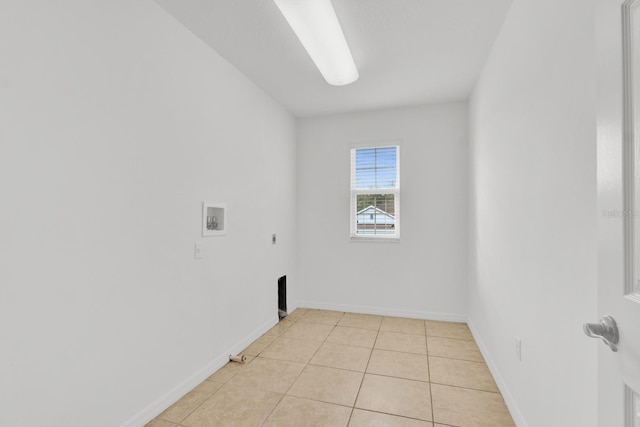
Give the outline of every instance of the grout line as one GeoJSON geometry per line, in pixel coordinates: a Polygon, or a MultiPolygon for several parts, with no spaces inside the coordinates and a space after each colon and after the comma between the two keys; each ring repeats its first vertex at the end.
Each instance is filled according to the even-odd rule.
{"type": "Polygon", "coordinates": [[[392,350],[385,348],[376,348],[374,347],[375,350],[385,352],[399,353],[409,355],[419,356],[428,357],[428,353],[419,353],[411,352],[396,350],[392,350]]]}
{"type": "Polygon", "coordinates": [[[317,402],[336,406],[340,406],[340,407],[353,409],[353,407],[348,405],[322,400],[315,399],[307,397],[302,396],[290,395],[286,395],[289,397],[297,399],[301,399],[313,402],[317,402]]]}
{"type": "Polygon", "coordinates": [[[384,333],[391,334],[399,334],[403,335],[420,336],[424,337],[427,335],[425,334],[416,333],[406,332],[395,331],[385,330],[381,330],[379,331],[384,333]]]}
{"type": "MultiPolygon", "coordinates": [[[[434,423],[434,421],[431,421],[404,415],[400,415],[395,413],[386,412],[378,410],[367,409],[359,408],[355,408],[353,409],[358,409],[365,412],[370,412],[374,413],[387,415],[395,417],[413,420],[430,423],[434,423]]],[[[447,426],[449,425],[440,423],[438,423],[447,426]]],[[[451,426],[454,427],[458,427],[456,426],[451,426]]]]}
{"type": "MultiPolygon", "coordinates": [[[[264,419],[264,420],[261,424],[261,426],[263,426],[272,414],[274,411],[279,405],[287,394],[286,394],[293,385],[297,380],[302,372],[303,372],[305,368],[303,368],[291,384],[285,393],[283,393],[278,401],[264,419]]],[[[296,325],[291,325],[287,330],[294,326],[296,325]]],[[[291,321],[297,323],[296,319],[291,321]]],[[[276,359],[272,359],[270,360],[274,360],[276,359]]],[[[306,368],[306,363],[305,366],[306,368]]]]}
{"type": "Polygon", "coordinates": [[[337,324],[335,326],[343,328],[347,328],[365,330],[374,331],[378,331],[378,330],[371,328],[360,327],[356,326],[344,325],[337,324]]]}
{"type": "MultiPolygon", "coordinates": [[[[286,391],[284,394],[281,394],[281,397],[264,419],[262,423],[259,425],[263,426],[271,415],[275,409],[281,403],[283,399],[286,395],[286,391]]],[[[285,331],[274,339],[275,342],[278,338],[279,338],[283,337],[285,332],[287,331],[297,323],[297,320],[292,319],[288,319],[290,320],[295,324],[290,326],[285,330],[285,331]]],[[[272,344],[270,344],[266,347],[268,347],[272,344]]],[[[303,315],[301,317],[305,315],[303,313],[303,315]]],[[[256,358],[258,357],[257,355],[256,358]]],[[[298,376],[300,375],[299,373],[298,376]]],[[[297,376],[296,379],[297,381],[297,376]]]]}
{"type": "MultiPolygon", "coordinates": [[[[308,313],[316,312],[316,310],[301,308],[307,311],[296,320],[289,318],[292,324],[287,328],[280,335],[274,336],[274,341],[280,338],[286,338],[296,340],[305,341],[303,339],[297,338],[284,337],[284,334],[297,323],[331,326],[331,330],[322,341],[314,353],[304,365],[302,369],[285,392],[281,394],[280,398],[260,425],[264,425],[268,419],[279,405],[308,366],[319,366],[328,368],[360,373],[362,374],[362,378],[352,406],[346,405],[298,396],[291,396],[296,398],[344,407],[351,408],[351,412],[347,424],[351,421],[364,381],[365,375],[374,375],[420,382],[426,382],[420,380],[389,375],[371,373],[367,372],[369,367],[374,350],[381,332],[386,332],[417,336],[422,334],[382,330],[382,325],[386,316],[379,316],[382,318],[376,332],[376,336],[372,347],[364,347],[348,344],[333,343],[327,340],[338,327],[374,331],[373,329],[367,328],[339,325],[340,321],[349,313],[334,311],[342,314],[335,324],[331,325],[315,322],[310,322],[302,320],[308,313]],[[346,346],[369,349],[369,354],[367,363],[363,372],[355,370],[312,364],[311,362],[325,343],[341,346],[346,346]]],[[[431,423],[436,423],[433,411],[433,393],[432,384],[460,389],[495,394],[502,396],[500,391],[492,391],[455,385],[433,382],[431,376],[431,369],[429,361],[431,357],[477,363],[486,365],[486,361],[481,361],[431,355],[429,349],[429,338],[438,338],[476,343],[473,337],[469,339],[446,336],[429,335],[425,322],[425,339],[426,355],[418,353],[413,353],[401,351],[385,349],[376,349],[382,351],[395,352],[420,356],[426,356],[427,360],[428,378],[431,406],[431,423]]],[[[208,401],[221,390],[230,384],[230,381],[242,371],[246,366],[259,357],[262,352],[272,344],[269,344],[260,352],[256,355],[251,355],[252,359],[220,387],[220,388],[210,395],[187,415],[176,425],[182,427],[182,422],[208,401]]],[[[426,421],[421,419],[369,409],[361,409],[364,411],[389,415],[409,419],[426,421]]],[[[157,417],[153,420],[157,419],[173,423],[174,422],[157,417]]],[[[250,344],[251,345],[256,341],[266,335],[268,331],[250,344]]],[[[262,358],[264,359],[286,361],[281,359],[276,359],[262,358]]],[[[193,389],[187,393],[192,393],[193,389]]],[[[446,426],[447,424],[438,423],[446,426]]]]}
{"type": "MultiPolygon", "coordinates": [[[[209,381],[210,376],[208,377],[188,392],[176,402],[152,420],[150,422],[158,419],[161,420],[173,423],[173,422],[160,417],[160,415],[176,405],[179,402],[186,396],[194,391],[198,387],[202,384],[207,381],[219,384],[222,384],[222,386],[212,393],[204,400],[185,416],[177,423],[180,424],[185,420],[215,395],[223,388],[228,385],[229,381],[238,374],[238,371],[225,382],[213,381],[209,381]]],[[[252,357],[252,359],[246,364],[248,365],[256,357],[252,357]]],[[[216,372],[223,368],[226,364],[221,368],[216,371],[216,372]]],[[[197,392],[203,394],[208,394],[210,393],[205,393],[197,392]]],[[[242,370],[246,365],[241,367],[242,370]]]]}
{"type": "Polygon", "coordinates": [[[468,390],[488,393],[497,394],[501,395],[500,391],[493,391],[475,388],[459,386],[459,385],[446,384],[446,383],[433,382],[430,384],[433,384],[441,386],[450,387],[458,389],[468,390]]]}
{"type": "Polygon", "coordinates": [[[372,372],[365,372],[365,374],[367,374],[371,376],[375,376],[382,377],[391,378],[401,380],[417,382],[424,383],[429,383],[429,381],[421,380],[413,378],[409,378],[378,373],[372,372]]]}
{"type": "MultiPolygon", "coordinates": [[[[333,331],[335,328],[335,324],[329,333],[321,343],[309,360],[309,362],[305,363],[303,368],[300,372],[292,382],[285,393],[283,393],[280,399],[265,418],[261,425],[262,426],[264,425],[273,412],[278,406],[296,382],[309,365],[309,363],[325,342],[328,337],[333,331]]],[[[276,360],[275,358],[270,360],[276,360]]],[[[296,395],[291,397],[297,397],[296,395]]],[[[300,323],[305,323],[304,321],[300,323]]],[[[290,326],[293,327],[294,325],[290,326]]],[[[343,314],[344,317],[344,311],[343,314]]],[[[330,326],[332,325],[327,325],[330,326]]],[[[312,399],[307,399],[310,400],[312,399]]]]}
{"type": "Polygon", "coordinates": [[[448,336],[436,335],[428,335],[428,334],[425,336],[433,338],[438,338],[452,340],[470,342],[474,342],[475,344],[475,340],[472,338],[460,338],[448,336]]]}
{"type": "Polygon", "coordinates": [[[276,407],[277,408],[282,401],[286,394],[283,394],[278,401],[264,419],[262,423],[259,425],[263,426],[271,415],[273,415],[272,414],[276,407]]]}
{"type": "Polygon", "coordinates": [[[429,393],[430,397],[431,413],[432,425],[435,425],[435,417],[433,401],[432,379],[431,376],[431,369],[429,361],[430,357],[429,352],[429,346],[428,341],[429,341],[427,333],[426,321],[424,322],[425,328],[425,343],[427,354],[427,366],[429,382],[429,393]]]}
{"type": "MultiPolygon", "coordinates": [[[[347,427],[350,422],[352,417],[355,410],[356,405],[362,386],[364,379],[367,374],[368,367],[371,360],[373,350],[375,347],[376,342],[380,332],[380,329],[377,330],[375,341],[374,339],[373,347],[370,349],[369,356],[367,363],[365,367],[360,385],[356,394],[351,412],[347,423],[347,427]]],[[[380,323],[382,324],[382,320],[380,323]]]]}
{"type": "Polygon", "coordinates": [[[433,355],[428,355],[429,358],[443,359],[450,360],[466,362],[470,363],[481,364],[486,365],[486,362],[482,361],[477,361],[465,359],[462,359],[454,357],[449,357],[433,355]]]}
{"type": "MultiPolygon", "coordinates": [[[[221,387],[220,387],[208,397],[205,399],[199,404],[191,411],[178,422],[178,424],[180,424],[185,420],[206,402],[218,392],[223,386],[221,387]]],[[[178,401],[178,402],[183,399],[188,394],[193,392],[193,389],[190,391],[178,401]]],[[[168,420],[163,419],[164,421],[168,421],[168,420]]],[[[170,421],[171,422],[173,423],[173,421],[170,421]]]]}
{"type": "Polygon", "coordinates": [[[355,370],[353,369],[341,368],[333,366],[322,365],[315,363],[308,362],[310,363],[307,363],[311,366],[338,370],[349,372],[360,373],[366,373],[363,371],[355,370]]]}
{"type": "Polygon", "coordinates": [[[429,355],[429,357],[432,357],[446,359],[458,361],[470,362],[486,364],[486,363],[484,360],[480,361],[477,360],[465,359],[458,357],[452,357],[433,355],[429,355]]]}

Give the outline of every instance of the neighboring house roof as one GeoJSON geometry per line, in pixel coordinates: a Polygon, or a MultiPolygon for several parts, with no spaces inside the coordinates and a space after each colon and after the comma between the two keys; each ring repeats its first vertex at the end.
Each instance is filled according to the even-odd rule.
{"type": "Polygon", "coordinates": [[[357,212],[357,215],[368,214],[385,215],[389,217],[390,218],[395,219],[394,215],[388,213],[372,205],[369,206],[357,212]]]}

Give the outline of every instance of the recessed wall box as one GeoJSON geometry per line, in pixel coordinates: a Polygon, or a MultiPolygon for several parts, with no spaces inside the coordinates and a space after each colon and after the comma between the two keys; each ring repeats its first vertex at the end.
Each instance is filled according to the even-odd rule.
{"type": "Polygon", "coordinates": [[[225,203],[203,202],[202,225],[202,233],[203,237],[212,236],[217,236],[226,235],[228,222],[227,217],[227,209],[225,203]]]}

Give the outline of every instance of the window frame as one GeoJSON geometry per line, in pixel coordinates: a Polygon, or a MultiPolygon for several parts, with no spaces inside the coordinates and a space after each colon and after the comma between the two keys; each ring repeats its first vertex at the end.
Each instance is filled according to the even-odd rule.
{"type": "Polygon", "coordinates": [[[401,145],[400,141],[394,140],[392,141],[386,141],[352,144],[349,146],[350,160],[350,212],[349,216],[350,226],[350,241],[376,242],[399,242],[400,238],[400,191],[401,187],[400,180],[400,171],[401,145]],[[357,189],[355,181],[356,165],[356,150],[363,149],[368,149],[383,148],[386,147],[395,147],[396,151],[396,184],[395,188],[387,188],[357,189]],[[393,234],[367,235],[357,234],[357,195],[367,195],[368,194],[392,194],[394,197],[394,218],[395,222],[393,234]]]}

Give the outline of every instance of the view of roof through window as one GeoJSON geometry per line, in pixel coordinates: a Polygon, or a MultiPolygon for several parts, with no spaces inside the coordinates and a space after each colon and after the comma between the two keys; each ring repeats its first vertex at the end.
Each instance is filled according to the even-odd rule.
{"type": "Polygon", "coordinates": [[[384,146],[382,147],[359,148],[353,150],[352,177],[352,188],[354,200],[352,202],[352,219],[353,223],[352,232],[356,235],[377,235],[396,236],[398,220],[397,216],[398,168],[398,146],[384,146]]]}

